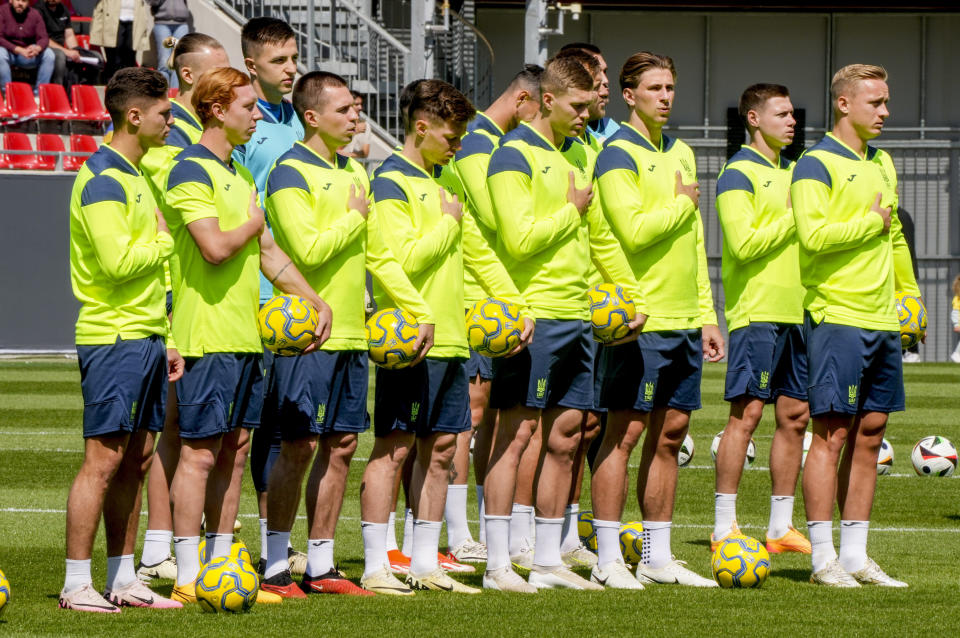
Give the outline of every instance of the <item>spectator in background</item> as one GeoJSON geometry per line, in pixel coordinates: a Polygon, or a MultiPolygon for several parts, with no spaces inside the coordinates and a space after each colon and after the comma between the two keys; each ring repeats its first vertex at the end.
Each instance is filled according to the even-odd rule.
{"type": "Polygon", "coordinates": [[[41,14],[35,9],[28,6],[28,0],[10,0],[10,3],[0,5],[0,88],[5,94],[6,86],[12,79],[12,68],[37,69],[37,76],[34,92],[37,93],[39,84],[50,83],[55,65],[55,53],[48,48],[49,38],[41,14]]]}
{"type": "Polygon", "coordinates": [[[189,26],[190,14],[186,0],[147,0],[151,7],[154,23],[153,32],[157,53],[157,67],[166,77],[171,88],[179,88],[178,78],[173,69],[167,67],[167,62],[173,47],[164,47],[164,41],[171,37],[178,41],[190,32],[189,26]]]}
{"type": "Polygon", "coordinates": [[[100,0],[94,9],[91,24],[90,43],[104,47],[106,58],[106,66],[103,80],[107,82],[117,70],[138,65],[143,52],[150,50],[153,19],[149,7],[143,0],[100,0]]]}
{"type": "Polygon", "coordinates": [[[350,143],[342,149],[342,153],[347,156],[359,159],[364,159],[369,156],[370,144],[370,131],[366,116],[363,112],[363,95],[356,91],[350,91],[354,99],[354,106],[359,116],[356,126],[356,132],[350,143]]]}
{"type": "MultiPolygon", "coordinates": [[[[954,332],[960,332],[960,274],[954,280],[952,284],[953,297],[950,317],[954,332]]],[[[954,363],[960,363],[960,342],[958,342],[953,352],[951,353],[950,358],[954,363]]]]}
{"type": "Polygon", "coordinates": [[[68,74],[68,61],[73,69],[85,69],[88,65],[100,68],[103,64],[93,65],[89,64],[98,56],[91,52],[83,51],[79,48],[75,33],[72,27],[69,9],[59,0],[39,0],[34,7],[42,15],[49,38],[49,47],[54,53],[56,62],[52,78],[53,83],[62,85],[67,89],[76,82],[72,73],[68,74]]]}

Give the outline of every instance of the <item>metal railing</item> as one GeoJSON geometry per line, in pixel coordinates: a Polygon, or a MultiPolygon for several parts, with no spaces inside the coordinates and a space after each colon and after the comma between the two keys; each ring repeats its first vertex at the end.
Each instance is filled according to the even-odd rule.
{"type": "Polygon", "coordinates": [[[495,55],[491,44],[474,25],[475,17],[474,2],[464,2],[460,13],[451,11],[452,18],[447,31],[436,34],[436,77],[450,83],[464,93],[478,109],[486,108],[494,100],[493,71],[495,55]]]}
{"type": "MultiPolygon", "coordinates": [[[[897,171],[900,193],[900,209],[908,211],[914,221],[918,280],[928,312],[928,328],[926,344],[920,346],[920,353],[925,361],[947,361],[956,343],[956,337],[949,318],[952,300],[952,280],[960,271],[960,143],[947,140],[892,140],[880,139],[874,144],[890,153],[897,171]]],[[[722,246],[722,234],[715,208],[716,178],[726,160],[726,143],[724,139],[706,139],[680,134],[695,151],[701,192],[701,213],[704,225],[705,243],[716,310],[723,323],[724,296],[720,273],[722,246]]],[[[808,136],[809,143],[816,139],[808,136]]]]}
{"type": "Polygon", "coordinates": [[[403,129],[398,108],[398,97],[402,88],[410,79],[410,49],[369,16],[348,0],[214,0],[215,4],[240,24],[254,16],[272,16],[286,21],[297,35],[301,72],[318,69],[338,73],[349,81],[352,89],[362,94],[366,113],[388,136],[388,142],[395,144],[403,129]]]}

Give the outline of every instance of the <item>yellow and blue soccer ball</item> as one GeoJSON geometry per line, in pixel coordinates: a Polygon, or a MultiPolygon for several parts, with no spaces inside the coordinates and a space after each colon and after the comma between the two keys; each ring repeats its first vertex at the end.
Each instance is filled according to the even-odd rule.
{"type": "Polygon", "coordinates": [[[242,540],[235,540],[231,547],[230,553],[230,557],[239,562],[244,562],[249,565],[253,565],[252,556],[245,544],[242,540]]]}
{"type": "Polygon", "coordinates": [[[259,328],[262,342],[265,347],[280,356],[291,356],[298,355],[314,341],[318,320],[318,314],[315,308],[302,297],[287,295],[280,295],[274,297],[261,308],[258,317],[259,328]]]}
{"type": "Polygon", "coordinates": [[[524,321],[518,306],[502,299],[492,297],[475,302],[466,317],[466,327],[469,345],[475,352],[488,357],[500,357],[510,353],[520,343],[524,325],[524,321]]]}
{"type": "Polygon", "coordinates": [[[901,346],[905,349],[913,347],[924,337],[927,327],[927,313],[924,305],[919,298],[901,291],[896,291],[896,305],[900,326],[901,346]]]}
{"type": "Polygon", "coordinates": [[[587,510],[578,512],[577,527],[578,535],[580,540],[587,549],[595,553],[597,552],[597,542],[596,531],[593,522],[594,518],[591,510],[587,510]]]}
{"type": "Polygon", "coordinates": [[[727,537],[714,552],[712,558],[712,570],[714,578],[721,587],[728,588],[754,588],[762,586],[770,570],[770,560],[768,552],[762,543],[753,538],[741,535],[727,537]]]}
{"type": "Polygon", "coordinates": [[[197,578],[195,586],[197,600],[203,610],[209,612],[238,613],[248,611],[256,601],[259,585],[259,579],[255,569],[245,562],[227,556],[214,559],[204,566],[197,578]]]}
{"type": "Polygon", "coordinates": [[[0,570],[0,614],[1,616],[10,600],[11,596],[11,588],[10,584],[2,570],[0,570]]]}
{"type": "Polygon", "coordinates": [[[602,343],[609,343],[627,336],[630,332],[629,323],[633,321],[636,315],[635,305],[632,299],[621,286],[609,283],[603,283],[588,289],[594,339],[602,343]]]}
{"type": "Polygon", "coordinates": [[[643,526],[641,522],[635,521],[622,524],[619,535],[621,553],[626,563],[631,565],[635,565],[639,563],[641,559],[642,539],[643,526]]]}
{"type": "Polygon", "coordinates": [[[387,308],[374,313],[366,322],[366,329],[370,359],[377,365],[387,369],[398,369],[409,366],[416,357],[414,346],[418,336],[419,325],[414,317],[407,311],[396,308],[387,308]]]}

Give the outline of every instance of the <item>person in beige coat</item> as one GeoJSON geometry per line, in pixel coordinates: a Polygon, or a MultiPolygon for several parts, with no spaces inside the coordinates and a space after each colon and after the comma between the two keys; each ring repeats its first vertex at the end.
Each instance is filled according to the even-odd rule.
{"type": "Polygon", "coordinates": [[[103,81],[107,82],[118,69],[137,65],[142,59],[142,54],[150,49],[153,20],[149,5],[143,0],[100,0],[94,10],[91,23],[91,44],[104,47],[106,62],[103,81]]]}

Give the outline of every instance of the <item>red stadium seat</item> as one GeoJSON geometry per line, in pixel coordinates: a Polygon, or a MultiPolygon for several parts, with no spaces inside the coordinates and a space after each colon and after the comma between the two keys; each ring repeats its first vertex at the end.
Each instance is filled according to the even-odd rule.
{"type": "Polygon", "coordinates": [[[179,94],[179,90],[178,87],[170,87],[168,90],[168,97],[171,99],[175,98],[179,94]]]}
{"type": "MultiPolygon", "coordinates": [[[[4,158],[7,165],[11,168],[23,170],[46,170],[45,163],[35,154],[11,154],[4,152],[4,158]]],[[[27,133],[11,133],[9,132],[4,134],[4,151],[34,151],[27,133]]]]}
{"type": "Polygon", "coordinates": [[[89,135],[70,135],[70,150],[73,152],[83,152],[89,154],[82,156],[65,156],[63,160],[63,170],[78,171],[88,157],[97,150],[97,144],[93,137],[89,135]]]}
{"type": "Polygon", "coordinates": [[[75,118],[75,113],[68,100],[66,92],[62,85],[56,84],[41,84],[39,87],[39,96],[40,100],[39,109],[39,119],[48,120],[66,120],[75,118]]]}
{"type": "Polygon", "coordinates": [[[32,88],[29,84],[21,82],[9,82],[6,86],[6,105],[11,117],[15,119],[24,120],[34,119],[38,116],[39,110],[33,92],[32,88]]]}
{"type": "Polygon", "coordinates": [[[90,50],[90,34],[77,34],[76,37],[78,47],[80,48],[90,50]]]}
{"type": "Polygon", "coordinates": [[[74,119],[86,121],[101,122],[108,122],[110,118],[101,101],[98,92],[94,86],[86,85],[73,85],[72,90],[72,103],[75,114],[74,119]]]}
{"type": "Polygon", "coordinates": [[[43,170],[55,170],[57,162],[57,153],[62,153],[66,151],[62,140],[59,135],[49,134],[39,134],[37,137],[37,146],[38,156],[43,166],[39,167],[43,170]]]}

